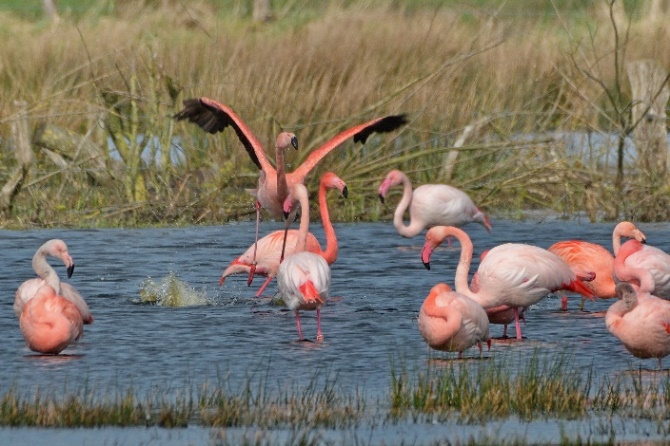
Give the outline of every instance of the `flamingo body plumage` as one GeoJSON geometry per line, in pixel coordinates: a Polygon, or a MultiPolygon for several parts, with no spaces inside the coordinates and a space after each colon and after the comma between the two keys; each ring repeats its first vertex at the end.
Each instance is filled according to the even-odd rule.
{"type": "Polygon", "coordinates": [[[644,292],[639,297],[631,284],[623,282],[617,285],[616,290],[621,299],[611,305],[607,311],[605,319],[606,327],[624,346],[633,356],[644,359],[649,358],[657,358],[659,370],[662,369],[662,359],[670,353],[670,302],[644,292]]]}
{"type": "MultiPolygon", "coordinates": [[[[598,244],[582,240],[566,240],[555,243],[547,249],[559,256],[579,277],[595,272],[595,278],[591,281],[584,282],[584,284],[591,292],[595,296],[602,299],[609,299],[617,296],[614,275],[614,256],[604,247],[598,244]]],[[[614,229],[612,235],[613,252],[617,253],[621,245],[621,238],[623,237],[635,239],[639,241],[646,241],[645,235],[631,222],[625,221],[617,224],[614,229]]],[[[563,300],[563,310],[567,309],[567,301],[563,300]]],[[[580,308],[584,306],[584,296],[580,308]]]]}
{"type": "Polygon", "coordinates": [[[437,350],[451,352],[458,352],[460,359],[463,351],[477,344],[481,352],[481,343],[490,341],[488,317],[483,308],[471,299],[464,295],[454,291],[447,284],[439,283],[433,287],[421,306],[418,318],[418,327],[423,338],[430,347],[437,350]]]}
{"type": "Polygon", "coordinates": [[[49,284],[39,288],[32,298],[25,304],[19,318],[20,329],[29,348],[34,351],[45,354],[58,354],[70,345],[79,340],[83,333],[83,319],[77,306],[64,297],[57,295],[55,290],[49,284]]]}
{"type": "Polygon", "coordinates": [[[288,308],[294,311],[299,339],[304,340],[298,311],[305,310],[316,310],[317,316],[317,341],[323,341],[323,336],[321,326],[320,311],[328,296],[331,280],[331,274],[330,267],[323,257],[317,254],[305,251],[307,234],[309,229],[309,215],[308,194],[304,184],[295,184],[291,189],[290,195],[285,202],[285,211],[289,211],[295,201],[299,202],[302,209],[299,231],[299,235],[295,253],[286,257],[280,265],[277,277],[279,292],[288,308]]]}
{"type": "Polygon", "coordinates": [[[461,226],[471,222],[482,224],[489,232],[492,227],[487,216],[477,208],[470,197],[460,189],[444,184],[428,184],[422,185],[413,190],[409,177],[399,170],[392,170],[387,175],[378,188],[378,195],[383,203],[390,188],[400,184],[403,184],[403,195],[394,212],[393,224],[399,234],[404,237],[411,238],[421,233],[424,229],[436,226],[461,226]],[[404,213],[409,207],[410,221],[406,226],[404,220],[404,213]]]}
{"type": "Polygon", "coordinates": [[[649,271],[651,283],[648,288],[643,290],[649,292],[658,297],[666,300],[670,300],[670,256],[666,253],[658,248],[644,244],[636,240],[630,240],[623,244],[621,249],[617,255],[623,261],[617,262],[615,258],[615,274],[620,280],[634,283],[635,285],[639,285],[639,279],[636,275],[635,270],[649,271]]]}
{"type": "MultiPolygon", "coordinates": [[[[332,172],[326,172],[321,177],[318,196],[319,207],[326,240],[325,250],[312,233],[307,233],[306,244],[306,250],[322,256],[329,265],[333,264],[337,258],[339,249],[336,235],[328,209],[327,194],[329,190],[338,189],[346,199],[348,193],[347,184],[332,172]]],[[[295,251],[299,236],[299,230],[277,230],[258,240],[256,251],[256,274],[268,277],[255,296],[260,296],[270,282],[277,274],[281,260],[282,247],[284,243],[284,237],[286,233],[286,239],[284,256],[292,255],[295,251]]],[[[231,263],[224,271],[219,281],[221,286],[229,275],[240,273],[249,273],[254,261],[254,245],[251,245],[242,255],[235,259],[231,263]]]]}
{"type": "Polygon", "coordinates": [[[517,335],[517,339],[521,339],[521,331],[519,321],[519,314],[522,309],[533,305],[552,292],[562,289],[583,292],[588,295],[590,292],[577,277],[573,271],[557,256],[544,249],[531,245],[512,243],[503,244],[490,249],[482,260],[477,271],[478,292],[473,292],[468,285],[468,277],[473,251],[473,245],[468,235],[461,229],[454,227],[437,226],[428,230],[422,253],[423,264],[429,268],[432,251],[451,235],[458,239],[461,245],[461,254],[456,272],[455,281],[456,291],[471,298],[489,312],[505,311],[511,308],[514,312],[517,335]]]}

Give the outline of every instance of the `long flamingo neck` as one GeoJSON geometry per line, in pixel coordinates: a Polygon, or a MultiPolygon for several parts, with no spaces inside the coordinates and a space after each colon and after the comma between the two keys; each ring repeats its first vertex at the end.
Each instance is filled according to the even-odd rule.
{"type": "Polygon", "coordinates": [[[60,280],[54,268],[47,262],[46,258],[48,254],[48,250],[42,246],[35,254],[32,261],[32,265],[34,270],[41,279],[45,280],[46,284],[52,287],[58,293],[60,289],[60,280]]]}
{"type": "Polygon", "coordinates": [[[468,235],[463,231],[454,227],[449,227],[448,235],[451,235],[458,239],[461,246],[461,252],[455,275],[455,285],[456,291],[469,297],[474,299],[477,295],[471,291],[468,284],[468,276],[473,254],[473,245],[468,235]]]}
{"type": "Polygon", "coordinates": [[[300,223],[297,242],[296,247],[296,252],[301,252],[306,251],[307,240],[307,236],[309,231],[309,205],[308,198],[305,193],[300,195],[299,199],[301,210],[301,214],[300,223]]]}
{"type": "Polygon", "coordinates": [[[621,246],[621,236],[618,232],[616,228],[615,229],[612,238],[613,250],[614,256],[616,256],[621,246]]]}
{"type": "Polygon", "coordinates": [[[399,234],[404,237],[410,238],[415,236],[420,233],[423,227],[415,222],[412,222],[410,214],[410,221],[409,225],[405,225],[403,220],[405,212],[411,204],[413,192],[412,185],[409,179],[406,175],[402,174],[400,178],[401,178],[403,186],[403,195],[395,210],[393,220],[394,226],[399,234]]]}
{"type": "Polygon", "coordinates": [[[327,188],[323,184],[319,189],[319,196],[318,198],[321,218],[326,239],[326,249],[319,254],[325,259],[328,264],[334,263],[337,258],[339,249],[336,234],[330,218],[327,199],[327,188]]]}
{"type": "Polygon", "coordinates": [[[276,155],[275,159],[276,163],[277,194],[278,203],[283,203],[289,193],[288,188],[286,177],[284,149],[276,146],[276,155]]]}

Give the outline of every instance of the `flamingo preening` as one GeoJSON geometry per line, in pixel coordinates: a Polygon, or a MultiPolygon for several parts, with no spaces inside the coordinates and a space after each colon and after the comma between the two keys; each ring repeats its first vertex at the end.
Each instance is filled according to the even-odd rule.
{"type": "Polygon", "coordinates": [[[288,308],[294,311],[299,340],[304,340],[299,315],[299,310],[316,310],[317,320],[317,341],[323,341],[323,336],[321,327],[320,310],[328,297],[331,280],[331,273],[329,265],[323,257],[312,252],[306,251],[307,236],[309,229],[309,214],[308,191],[302,183],[295,183],[291,188],[289,197],[285,201],[285,212],[290,212],[293,205],[296,201],[301,204],[302,212],[298,236],[294,253],[285,257],[279,267],[277,276],[279,292],[288,308]]]}
{"type": "Polygon", "coordinates": [[[485,310],[477,303],[463,294],[453,291],[450,286],[444,283],[439,283],[433,287],[421,306],[418,318],[418,327],[423,338],[431,348],[442,351],[458,352],[458,358],[461,359],[463,351],[477,344],[481,355],[482,349],[482,342],[486,342],[490,346],[489,321],[485,310]]]}
{"type": "MultiPolygon", "coordinates": [[[[338,243],[335,231],[329,213],[327,199],[327,190],[338,189],[346,199],[348,192],[345,182],[332,172],[327,172],[321,176],[318,197],[319,207],[326,240],[326,246],[324,251],[316,238],[311,232],[307,234],[306,250],[322,256],[330,266],[337,260],[338,251],[338,243]]],[[[281,260],[281,251],[285,233],[282,229],[273,232],[258,240],[256,256],[256,274],[267,276],[267,278],[256,294],[256,298],[261,295],[272,279],[276,276],[281,260]]],[[[255,243],[247,249],[242,255],[233,260],[223,273],[219,281],[221,286],[229,275],[240,273],[248,273],[253,265],[255,243]]],[[[285,256],[294,253],[299,235],[299,230],[291,230],[286,233],[286,247],[285,256]]],[[[310,212],[307,208],[302,212],[310,212]]]]}
{"type": "Polygon", "coordinates": [[[93,317],[87,304],[76,288],[68,283],[62,282],[53,267],[47,262],[46,257],[51,256],[61,259],[66,267],[68,278],[72,276],[75,265],[65,242],[59,239],[53,239],[44,243],[35,253],[32,260],[32,267],[39,277],[27,280],[20,285],[16,292],[13,306],[15,314],[19,318],[27,302],[31,300],[42,286],[49,285],[57,295],[61,296],[73,303],[79,309],[84,323],[89,324],[93,322],[93,317]]]}
{"type": "MultiPolygon", "coordinates": [[[[392,115],[374,119],[347,129],[339,133],[311,152],[301,165],[291,172],[285,172],[283,148],[292,145],[297,148],[297,140],[293,134],[288,133],[280,134],[277,142],[276,169],[272,166],[261,144],[248,127],[230,107],[211,99],[202,97],[184,100],[184,109],[174,116],[178,120],[187,120],[200,126],[204,131],[214,134],[222,131],[229,126],[233,128],[254,163],[260,171],[258,188],[255,192],[257,216],[255,244],[257,242],[261,207],[267,210],[277,218],[283,218],[282,206],[292,185],[298,183],[304,183],[306,177],[323,158],[347,140],[353,138],[354,143],[359,142],[364,143],[373,132],[383,133],[395,130],[407,123],[405,115],[392,115]]],[[[251,266],[248,282],[251,283],[257,267],[251,266]]],[[[285,232],[291,219],[286,218],[285,232]]]]}
{"type": "Polygon", "coordinates": [[[647,245],[643,242],[636,240],[630,240],[623,244],[615,258],[615,265],[614,269],[616,276],[619,280],[629,282],[637,287],[642,285],[639,271],[644,271],[648,272],[648,279],[650,282],[644,290],[662,299],[670,300],[670,255],[658,248],[647,245]]]}
{"type": "MultiPolygon", "coordinates": [[[[519,314],[522,309],[534,304],[552,292],[562,289],[581,292],[589,296],[590,292],[572,270],[556,255],[544,249],[530,245],[514,243],[506,243],[490,249],[482,260],[477,271],[478,292],[472,291],[468,285],[468,276],[473,253],[473,245],[468,235],[459,228],[447,226],[437,226],[430,229],[427,233],[421,256],[425,266],[429,269],[432,251],[451,235],[460,241],[461,253],[455,276],[455,285],[456,291],[465,295],[481,305],[488,312],[498,312],[510,309],[514,312],[517,339],[522,339],[519,314]]],[[[583,280],[593,279],[584,276],[583,280]]]]}
{"type": "Polygon", "coordinates": [[[481,223],[490,233],[491,225],[487,216],[477,208],[469,196],[459,189],[445,184],[423,184],[412,191],[412,185],[408,177],[402,172],[398,170],[392,170],[387,175],[378,188],[378,195],[383,204],[390,188],[400,184],[403,184],[403,195],[394,212],[393,224],[399,234],[404,237],[409,238],[415,237],[425,229],[436,226],[461,226],[467,223],[474,222],[481,223]],[[410,221],[407,226],[404,222],[404,213],[409,207],[410,221]]]}
{"type": "MultiPolygon", "coordinates": [[[[614,278],[614,257],[606,248],[601,245],[582,240],[564,240],[556,243],[549,247],[549,251],[557,255],[572,268],[576,274],[585,274],[590,271],[595,273],[595,279],[583,284],[597,297],[603,299],[609,299],[617,296],[616,285],[614,278]]],[[[619,251],[622,236],[643,242],[646,240],[645,235],[632,222],[624,221],[616,225],[612,234],[612,242],[614,255],[619,251]]],[[[567,297],[562,296],[562,310],[567,310],[567,297]]],[[[585,302],[585,297],[583,296],[578,310],[582,310],[585,302]]]]}

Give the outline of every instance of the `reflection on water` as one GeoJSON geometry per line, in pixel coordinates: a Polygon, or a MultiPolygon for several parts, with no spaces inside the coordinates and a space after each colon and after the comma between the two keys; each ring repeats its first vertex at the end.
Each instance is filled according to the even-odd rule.
{"type": "MultiPolygon", "coordinates": [[[[411,370],[429,366],[430,361],[451,361],[455,355],[431,352],[420,337],[416,320],[421,303],[436,282],[453,283],[459,249],[443,247],[434,255],[430,272],[424,269],[419,256],[423,238],[405,239],[398,236],[390,222],[365,224],[335,224],[340,242],[339,258],[332,268],[331,299],[322,310],[324,343],[297,343],[294,315],[287,309],[253,297],[257,287],[246,287],[246,276],[231,277],[221,288],[217,285],[222,269],[254,240],[254,221],[211,227],[147,229],[3,231],[0,244],[3,254],[0,282],[5,298],[0,301],[0,331],[4,336],[0,348],[0,391],[14,387],[23,391],[53,391],[85,384],[91,391],[134,388],[137,392],[224,381],[232,388],[244,384],[250,375],[263,374],[269,390],[310,382],[318,372],[336,380],[342,392],[361,390],[373,401],[386,402],[390,386],[391,366],[406,366],[411,370]],[[84,340],[64,352],[72,357],[45,358],[31,353],[24,344],[12,307],[14,292],[20,283],[33,275],[31,261],[34,250],[49,238],[64,238],[78,267],[70,282],[82,292],[95,316],[95,323],[85,327],[84,340]],[[138,305],[144,294],[163,305],[138,305]]],[[[602,317],[593,317],[592,313],[606,310],[610,301],[586,302],[587,313],[578,313],[579,297],[570,298],[568,314],[559,312],[560,298],[550,296],[527,311],[523,342],[495,342],[483,358],[528,358],[539,350],[548,354],[571,352],[575,368],[594,369],[594,380],[611,379],[624,371],[655,368],[655,360],[637,360],[607,331],[602,317]]],[[[531,243],[545,248],[561,239],[582,238],[611,247],[611,232],[615,224],[584,224],[554,220],[537,222],[494,221],[491,235],[478,225],[466,226],[475,246],[474,269],[482,250],[507,242],[531,243]]],[[[650,243],[670,252],[670,224],[640,224],[650,243]]],[[[305,333],[315,333],[315,312],[302,312],[301,319],[305,333]]],[[[417,438],[419,427],[396,426],[394,432],[408,432],[405,439],[417,438]]],[[[261,234],[280,228],[283,223],[262,223],[261,234]]],[[[467,359],[480,357],[475,347],[464,354],[467,359]]],[[[501,336],[502,326],[492,326],[491,336],[501,336]]],[[[321,240],[321,225],[313,224],[312,230],[321,240]]],[[[274,281],[265,294],[271,296],[277,291],[274,281]]],[[[55,269],[64,276],[64,266],[54,261],[55,269]]],[[[5,444],[5,431],[0,431],[0,443],[5,444]]],[[[473,359],[475,365],[490,361],[473,359]]],[[[670,367],[670,357],[663,366],[670,367]]]]}

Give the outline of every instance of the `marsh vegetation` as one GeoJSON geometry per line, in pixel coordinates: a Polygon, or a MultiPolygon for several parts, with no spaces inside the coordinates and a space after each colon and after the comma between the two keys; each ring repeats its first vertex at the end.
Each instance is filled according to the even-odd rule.
{"type": "MultiPolygon", "coordinates": [[[[407,112],[411,123],[397,134],[376,136],[363,147],[350,144],[330,155],[319,168],[337,172],[349,185],[353,196],[332,216],[338,220],[373,220],[389,217],[389,210],[380,206],[373,191],[384,174],[393,167],[406,171],[415,182],[450,182],[465,190],[491,214],[516,218],[533,208],[569,215],[587,211],[592,219],[664,220],[668,214],[662,198],[668,186],[640,169],[630,136],[635,123],[631,118],[632,99],[624,64],[643,58],[668,67],[666,12],[618,2],[534,2],[521,9],[508,3],[485,1],[451,5],[428,1],[366,2],[274,2],[271,21],[253,21],[250,2],[234,1],[154,2],[90,1],[84,6],[59,1],[60,20],[54,24],[37,11],[10,2],[0,12],[4,45],[0,49],[0,181],[5,187],[0,197],[4,227],[49,226],[81,227],[119,225],[218,223],[248,217],[255,212],[245,188],[255,187],[257,173],[232,130],[213,136],[171,118],[186,97],[209,96],[232,106],[267,147],[282,128],[297,133],[302,148],[288,163],[298,164],[310,150],[342,128],[384,114],[407,112]]],[[[320,171],[310,176],[310,188],[315,188],[320,171]]]]}

